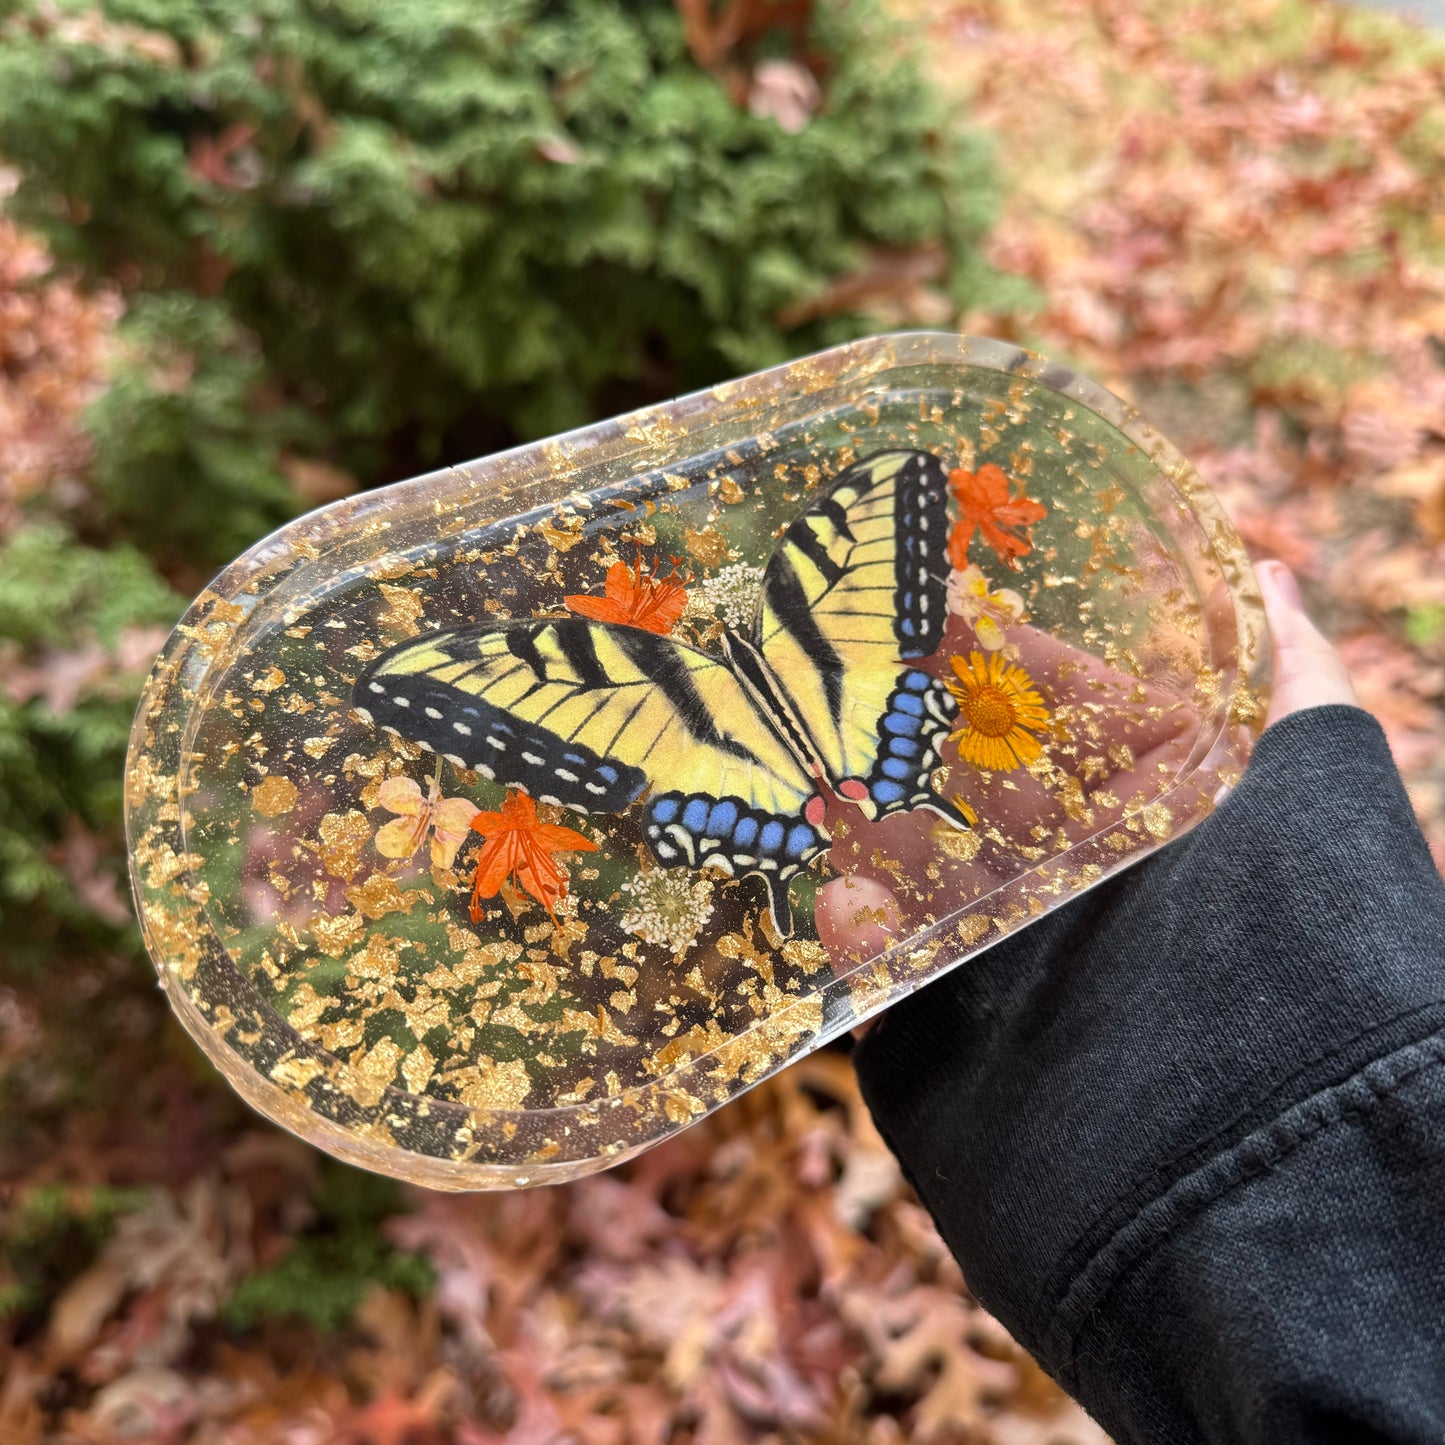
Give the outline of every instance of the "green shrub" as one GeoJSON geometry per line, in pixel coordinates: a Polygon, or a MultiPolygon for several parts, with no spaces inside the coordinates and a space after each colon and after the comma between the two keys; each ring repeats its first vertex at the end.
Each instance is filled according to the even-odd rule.
{"type": "Polygon", "coordinates": [[[927,248],[939,257],[937,289],[962,306],[989,278],[976,249],[995,202],[985,148],[949,119],[873,0],[816,6],[806,35],[761,31],[711,72],[692,59],[681,20],[667,0],[114,0],[0,0],[0,152],[23,173],[13,206],[89,277],[117,279],[133,302],[113,391],[92,412],[97,490],[108,524],[169,561],[214,565],[301,503],[285,479],[310,460],[372,485],[755,368],[867,331],[869,320],[829,284],[866,269],[880,250],[927,248]],[[790,57],[819,77],[819,107],[795,133],[746,104],[749,66],[790,57]]]}
{"type": "Polygon", "coordinates": [[[62,1289],[92,1263],[120,1216],[144,1205],[146,1191],[98,1186],[72,1189],[52,1184],[21,1190],[12,1195],[0,1217],[0,1320],[45,1311],[62,1289]]]}
{"type": "Polygon", "coordinates": [[[233,1329],[246,1330],[267,1319],[302,1318],[324,1333],[337,1330],[349,1323],[372,1282],[422,1298],[431,1292],[436,1278],[426,1258],[390,1246],[379,1231],[384,1220],[399,1211],[402,1193],[393,1181],[327,1160],[311,1199],[317,1215],[311,1227],[295,1239],[287,1253],[274,1265],[244,1278],[223,1307],[222,1317],[233,1329]]]}
{"type": "Polygon", "coordinates": [[[57,956],[63,946],[112,946],[129,931],[123,866],[119,857],[124,753],[140,682],[159,641],[180,613],[183,600],[155,575],[145,556],[125,546],[106,552],[83,546],[58,524],[36,522],[0,542],[0,918],[7,969],[57,956]]]}

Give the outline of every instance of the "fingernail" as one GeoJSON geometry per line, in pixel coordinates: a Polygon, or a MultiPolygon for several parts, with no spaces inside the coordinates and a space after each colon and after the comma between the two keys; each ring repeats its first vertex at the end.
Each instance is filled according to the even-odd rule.
{"type": "Polygon", "coordinates": [[[1293,610],[1303,611],[1303,601],[1297,582],[1291,570],[1284,564],[1276,560],[1270,560],[1260,564],[1259,569],[1262,585],[1273,594],[1276,601],[1293,610]]]}

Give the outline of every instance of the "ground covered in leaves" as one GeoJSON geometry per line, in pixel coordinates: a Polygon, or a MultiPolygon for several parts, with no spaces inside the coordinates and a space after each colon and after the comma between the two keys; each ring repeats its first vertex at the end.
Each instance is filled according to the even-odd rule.
{"type": "MultiPolygon", "coordinates": [[[[6,1194],[0,1226],[0,1439],[387,1445],[485,1442],[971,1441],[979,1445],[1088,1445],[1103,1438],[978,1307],[870,1125],[843,1054],[818,1054],[637,1163],[575,1185],[509,1196],[441,1197],[359,1177],[254,1119],[211,1075],[132,962],[61,969],[0,990],[6,1194]]],[[[1202,467],[1253,550],[1289,561],[1388,735],[1438,860],[1445,861],[1445,140],[1445,49],[1394,23],[1286,0],[1242,0],[1225,8],[1147,0],[898,0],[927,40],[938,77],[996,137],[1011,196],[990,248],[996,265],[1033,283],[1033,302],[963,319],[967,329],[1015,337],[1076,364],[1127,395],[1202,467]]],[[[92,392],[114,307],[48,276],[44,250],[0,221],[0,533],[18,529],[25,495],[75,466],[75,411],[92,392]]],[[[0,659],[11,700],[45,693],[56,713],[155,646],[147,633],[38,674],[0,659]]],[[[886,257],[844,289],[890,324],[941,320],[925,266],[886,257]]],[[[100,913],[124,911],[79,827],[58,862],[100,913]]]]}

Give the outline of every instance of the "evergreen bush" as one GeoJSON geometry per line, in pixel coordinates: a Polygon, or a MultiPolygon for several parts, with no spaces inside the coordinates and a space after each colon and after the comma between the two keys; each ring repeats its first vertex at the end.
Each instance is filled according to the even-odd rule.
{"type": "Polygon", "coordinates": [[[742,34],[726,47],[706,5],[648,0],[126,0],[0,0],[0,152],[23,174],[13,207],[90,279],[115,278],[131,300],[111,393],[90,416],[104,524],[166,560],[213,565],[309,499],[307,481],[379,483],[734,375],[867,331],[868,270],[899,251],[936,260],[936,300],[945,308],[972,300],[988,277],[976,247],[995,205],[986,148],[950,120],[873,0],[808,5],[751,0],[742,34]],[[757,86],[779,66],[796,91],[784,116],[757,86]]]}

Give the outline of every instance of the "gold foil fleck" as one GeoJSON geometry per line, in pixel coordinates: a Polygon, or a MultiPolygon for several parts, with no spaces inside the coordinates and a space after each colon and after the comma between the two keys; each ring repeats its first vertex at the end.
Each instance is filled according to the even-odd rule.
{"type": "Polygon", "coordinates": [[[393,1081],[404,1052],[400,1046],[389,1038],[382,1038],[371,1049],[357,1052],[341,1071],[340,1080],[342,1088],[359,1104],[366,1108],[374,1108],[393,1081]]]}
{"type": "Polygon", "coordinates": [[[532,1087],[525,1064],[519,1059],[499,1063],[489,1056],[482,1056],[476,1064],[448,1071],[438,1076],[439,1080],[452,1088],[460,1102],[472,1109],[516,1110],[522,1107],[532,1087]]]}
{"type": "Polygon", "coordinates": [[[319,853],[323,866],[330,875],[344,881],[350,881],[360,865],[360,857],[363,847],[370,841],[372,830],[364,814],[352,808],[345,813],[332,813],[324,816],[318,828],[319,853]]]}
{"type": "Polygon", "coordinates": [[[991,929],[994,920],[985,915],[973,914],[965,917],[958,922],[956,931],[961,941],[970,946],[981,940],[991,929]]]}
{"type": "Polygon", "coordinates": [[[348,901],[368,919],[375,920],[393,912],[408,913],[420,902],[431,902],[431,895],[423,890],[402,890],[394,878],[381,873],[372,873],[364,883],[347,888],[345,894],[348,901]]]}
{"type": "Polygon", "coordinates": [[[1173,828],[1174,818],[1172,811],[1162,802],[1154,802],[1143,808],[1138,815],[1152,836],[1159,839],[1163,839],[1169,836],[1173,828]]]}
{"type": "Polygon", "coordinates": [[[383,583],[378,587],[388,604],[388,608],[380,613],[377,620],[382,629],[393,638],[399,640],[415,636],[420,630],[418,624],[423,611],[423,602],[419,593],[408,588],[392,584],[383,583]]]}
{"type": "Polygon", "coordinates": [[[401,1067],[401,1071],[409,1091],[416,1095],[424,1091],[435,1070],[435,1058],[425,1045],[420,1045],[405,1057],[401,1067]]]}
{"type": "Polygon", "coordinates": [[[729,548],[726,541],[719,532],[712,528],[699,531],[689,527],[685,529],[684,538],[687,552],[705,567],[716,568],[729,558],[729,548]]]}
{"type": "Polygon", "coordinates": [[[781,951],[786,963],[807,973],[814,973],[828,963],[829,955],[822,944],[814,940],[795,938],[785,943],[781,951]]]}
{"type": "Polygon", "coordinates": [[[946,857],[961,862],[970,862],[978,856],[982,845],[982,838],[979,832],[957,828],[941,819],[932,829],[930,836],[933,846],[946,857]]]}
{"type": "Polygon", "coordinates": [[[251,798],[253,810],[262,817],[271,818],[283,815],[291,811],[298,799],[298,789],[290,779],[274,775],[264,778],[252,791],[251,798]]]}
{"type": "Polygon", "coordinates": [[[322,914],[310,921],[308,926],[322,952],[333,958],[340,958],[351,948],[360,942],[366,928],[366,919],[360,914],[347,913],[336,916],[322,914]]]}
{"type": "Polygon", "coordinates": [[[316,1059],[292,1057],[278,1062],[270,1071],[270,1077],[277,1082],[298,1089],[302,1088],[313,1079],[326,1071],[316,1059]]]}

